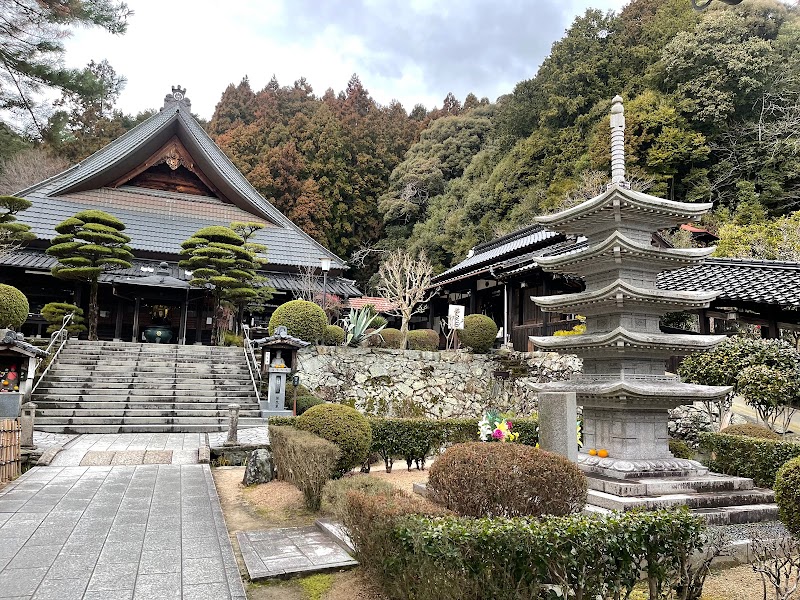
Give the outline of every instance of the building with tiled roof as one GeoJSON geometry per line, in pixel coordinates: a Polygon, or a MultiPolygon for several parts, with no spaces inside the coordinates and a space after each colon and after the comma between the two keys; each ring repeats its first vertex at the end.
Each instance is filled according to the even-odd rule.
{"type": "Polygon", "coordinates": [[[61,173],[16,194],[33,202],[31,208],[20,214],[20,221],[29,224],[38,239],[26,248],[0,259],[2,280],[20,287],[30,299],[33,311],[47,301],[68,301],[80,304],[87,298],[81,284],[53,279],[49,274],[55,261],[44,254],[58,223],[84,209],[100,209],[124,221],[135,258],[133,268],[104,274],[100,294],[101,319],[99,333],[104,338],[136,339],[158,312],[159,322],[169,321],[178,334],[174,337],[187,343],[208,340],[210,328],[209,304],[203,290],[189,289],[185,283],[190,278],[178,265],[181,243],[201,228],[211,225],[227,225],[235,221],[255,221],[265,226],[251,240],[266,246],[267,263],[262,274],[276,291],[274,306],[294,297],[310,280],[299,273],[309,268],[320,269],[322,258],[330,264],[327,280],[327,291],[345,298],[361,295],[354,282],[344,277],[345,262],[310,237],[267,201],[251,185],[191,115],[189,102],[181,88],[173,88],[161,111],[94,154],[61,173]]]}

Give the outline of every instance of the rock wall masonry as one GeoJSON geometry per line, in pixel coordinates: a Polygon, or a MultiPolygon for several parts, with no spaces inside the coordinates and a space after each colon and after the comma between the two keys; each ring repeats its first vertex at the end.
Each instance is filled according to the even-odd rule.
{"type": "Polygon", "coordinates": [[[328,400],[351,404],[363,412],[383,416],[478,417],[489,407],[525,416],[536,410],[537,396],[530,386],[535,383],[569,378],[572,373],[580,370],[581,362],[577,357],[541,352],[480,355],[453,351],[432,352],[375,348],[357,348],[316,346],[298,352],[298,372],[302,385],[328,400]]]}

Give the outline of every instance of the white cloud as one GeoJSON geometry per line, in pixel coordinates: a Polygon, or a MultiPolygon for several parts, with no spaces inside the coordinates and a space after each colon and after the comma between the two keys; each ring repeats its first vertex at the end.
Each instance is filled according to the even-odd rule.
{"type": "Polygon", "coordinates": [[[226,86],[248,76],[254,90],[261,89],[274,73],[282,85],[288,85],[303,75],[320,95],[329,87],[337,91],[344,89],[351,75],[356,72],[374,99],[385,104],[396,98],[409,110],[418,102],[432,109],[452,90],[461,99],[469,92],[492,99],[511,90],[518,81],[531,77],[555,40],[559,39],[574,17],[590,6],[619,9],[624,0],[574,0],[566,5],[556,0],[536,0],[534,9],[519,0],[479,0],[451,5],[447,14],[440,4],[422,0],[283,0],[235,0],[225,3],[208,0],[127,0],[133,12],[126,35],[116,37],[98,30],[80,30],[66,43],[68,64],[79,68],[92,60],[108,59],[118,73],[129,79],[117,107],[129,113],[160,107],[163,97],[176,83],[186,87],[194,112],[208,119],[226,86]]]}

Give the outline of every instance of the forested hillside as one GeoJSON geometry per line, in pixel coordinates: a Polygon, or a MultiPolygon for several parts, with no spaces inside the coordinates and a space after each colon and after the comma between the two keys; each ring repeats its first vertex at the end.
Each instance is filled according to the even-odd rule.
{"type": "Polygon", "coordinates": [[[274,82],[256,94],[245,81],[226,90],[210,124],[211,133],[262,193],[310,233],[346,257],[359,249],[402,247],[427,251],[440,269],[459,261],[473,245],[529,223],[535,216],[597,193],[610,171],[608,120],[611,97],[620,92],[626,101],[628,170],[635,187],[675,200],[716,202],[716,208],[707,225],[724,233],[722,252],[788,258],[798,249],[784,234],[798,223],[774,220],[800,208],[800,21],[797,9],[772,0],[749,0],[740,5],[695,12],[685,0],[634,0],[617,15],[591,10],[578,17],[535,74],[492,105],[470,96],[463,105],[449,96],[443,109],[429,115],[419,106],[407,117],[401,106],[377,107],[355,77],[343,94],[314,97],[304,81],[283,89],[274,82]],[[749,231],[761,239],[770,219],[771,237],[757,248],[736,241],[749,231]]]}

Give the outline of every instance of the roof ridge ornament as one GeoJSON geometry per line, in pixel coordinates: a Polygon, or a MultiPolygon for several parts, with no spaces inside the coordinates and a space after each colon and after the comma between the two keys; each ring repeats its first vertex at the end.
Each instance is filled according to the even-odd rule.
{"type": "Polygon", "coordinates": [[[625,179],[625,122],[623,100],[620,95],[616,95],[612,101],[610,120],[611,134],[611,164],[612,176],[611,185],[618,185],[625,188],[630,189],[630,185],[625,179]]]}
{"type": "Polygon", "coordinates": [[[162,110],[170,107],[176,104],[190,111],[191,107],[191,101],[185,96],[186,92],[186,88],[182,88],[179,84],[171,87],[173,93],[165,95],[164,104],[162,110]]]}

